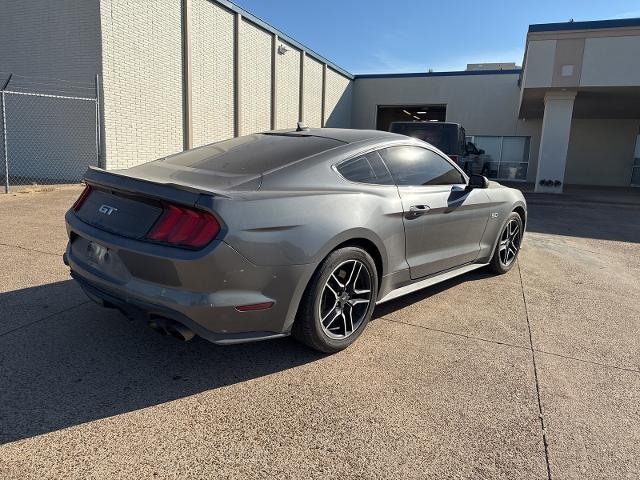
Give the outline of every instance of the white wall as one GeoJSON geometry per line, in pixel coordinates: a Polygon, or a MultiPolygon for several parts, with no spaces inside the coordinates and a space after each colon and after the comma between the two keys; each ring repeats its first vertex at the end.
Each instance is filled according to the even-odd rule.
{"type": "Polygon", "coordinates": [[[233,137],[234,133],[234,55],[233,47],[234,39],[234,14],[209,0],[192,0],[192,33],[191,52],[192,74],[192,104],[193,146],[195,147],[233,137]]]}
{"type": "Polygon", "coordinates": [[[554,68],[554,61],[556,46],[556,40],[539,40],[537,41],[529,41],[527,47],[523,76],[523,87],[529,88],[544,87],[551,87],[554,68]]]}
{"type": "Polygon", "coordinates": [[[300,74],[301,52],[286,42],[279,40],[277,45],[281,45],[289,50],[283,54],[276,54],[276,69],[277,73],[276,90],[276,118],[275,129],[281,129],[295,127],[299,119],[300,95],[300,74]]]}
{"type": "Polygon", "coordinates": [[[180,151],[183,146],[182,123],[182,68],[181,9],[179,1],[153,0],[102,0],[100,4],[103,52],[103,102],[106,164],[107,168],[125,168],[180,151]]]}
{"type": "Polygon", "coordinates": [[[587,38],[585,44],[580,86],[640,86],[640,36],[621,36],[617,37],[587,38]]]}
{"type": "Polygon", "coordinates": [[[307,55],[305,59],[304,72],[304,100],[303,121],[310,127],[322,127],[322,90],[323,86],[322,82],[323,68],[322,64],[314,59],[307,55]]]}
{"type": "Polygon", "coordinates": [[[631,171],[634,155],[635,142],[640,128],[640,117],[636,119],[573,119],[571,127],[570,142],[567,157],[567,165],[565,175],[565,184],[599,185],[608,186],[630,186],[631,171]]]}
{"type": "Polygon", "coordinates": [[[271,87],[272,35],[251,23],[243,19],[239,33],[240,39],[239,64],[241,81],[240,86],[240,95],[241,135],[267,130],[271,129],[271,87]]]}
{"type": "Polygon", "coordinates": [[[351,126],[352,94],[352,82],[348,79],[330,68],[327,69],[326,84],[325,127],[346,128],[351,126]]]}

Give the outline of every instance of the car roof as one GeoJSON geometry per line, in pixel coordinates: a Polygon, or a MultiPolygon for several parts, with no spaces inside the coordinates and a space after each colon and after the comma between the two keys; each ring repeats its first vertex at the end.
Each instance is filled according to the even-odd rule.
{"type": "Polygon", "coordinates": [[[337,140],[348,144],[372,139],[387,140],[397,139],[404,136],[393,133],[383,131],[375,130],[347,129],[337,128],[306,128],[299,131],[293,129],[279,130],[263,132],[265,134],[295,136],[311,136],[337,140]]]}
{"type": "Polygon", "coordinates": [[[404,120],[400,121],[394,121],[390,123],[393,124],[410,124],[414,125],[418,124],[431,125],[449,125],[462,126],[458,123],[452,122],[432,121],[428,120],[415,121],[411,121],[404,120]]]}

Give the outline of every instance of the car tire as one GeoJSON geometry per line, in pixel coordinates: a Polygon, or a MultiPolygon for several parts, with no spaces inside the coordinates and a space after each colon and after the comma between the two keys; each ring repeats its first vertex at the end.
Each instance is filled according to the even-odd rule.
{"type": "Polygon", "coordinates": [[[334,353],[344,349],[350,345],[359,337],[371,318],[378,292],[378,276],[375,264],[372,258],[365,250],[355,247],[345,247],[334,251],[324,260],[313,276],[302,298],[292,332],[294,338],[312,348],[325,353],[334,353]]]}
{"type": "Polygon", "coordinates": [[[500,232],[492,258],[488,266],[489,270],[497,274],[503,274],[508,272],[515,264],[520,250],[523,232],[523,224],[522,219],[517,212],[511,212],[500,232]]]}

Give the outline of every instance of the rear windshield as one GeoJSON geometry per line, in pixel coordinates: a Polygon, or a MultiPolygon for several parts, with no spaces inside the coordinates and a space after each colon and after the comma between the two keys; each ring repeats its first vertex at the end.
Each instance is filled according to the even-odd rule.
{"type": "Polygon", "coordinates": [[[458,129],[456,125],[434,123],[392,123],[390,131],[394,133],[398,133],[422,140],[434,146],[447,154],[458,154],[457,142],[458,138],[458,129]]]}
{"type": "Polygon", "coordinates": [[[229,175],[260,174],[344,144],[337,140],[319,137],[290,134],[254,134],[235,138],[201,147],[158,160],[167,164],[221,173],[229,175]]]}

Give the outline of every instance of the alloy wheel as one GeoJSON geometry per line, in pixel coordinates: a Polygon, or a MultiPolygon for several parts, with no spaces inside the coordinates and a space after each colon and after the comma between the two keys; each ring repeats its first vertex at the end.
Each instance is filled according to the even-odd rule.
{"type": "Polygon", "coordinates": [[[520,247],[521,235],[519,222],[515,219],[511,219],[505,227],[500,238],[499,251],[499,259],[503,266],[508,266],[513,262],[516,257],[520,247]]]}
{"type": "Polygon", "coordinates": [[[319,306],[319,316],[322,330],[330,339],[343,339],[352,335],[365,320],[372,298],[371,274],[365,264],[358,260],[349,260],[342,263],[335,268],[327,280],[322,291],[319,306]]]}

